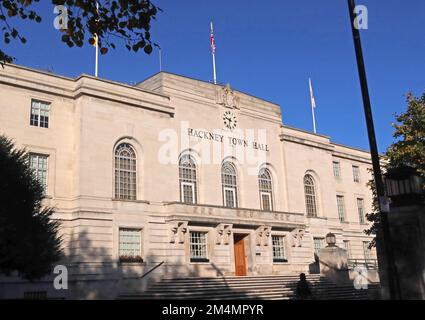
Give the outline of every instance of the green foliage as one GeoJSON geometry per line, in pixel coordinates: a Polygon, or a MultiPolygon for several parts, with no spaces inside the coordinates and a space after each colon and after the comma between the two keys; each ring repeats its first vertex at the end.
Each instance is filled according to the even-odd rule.
{"type": "Polygon", "coordinates": [[[25,278],[30,280],[40,278],[50,272],[53,264],[61,258],[61,239],[57,235],[59,223],[50,219],[54,209],[47,207],[43,207],[44,191],[42,186],[30,168],[28,162],[28,156],[24,150],[16,150],[10,140],[0,135],[0,227],[0,273],[8,275],[16,270],[25,278]]]}
{"type": "Polygon", "coordinates": [[[386,156],[388,160],[389,167],[393,168],[397,168],[405,165],[410,166],[418,170],[421,175],[425,177],[425,92],[421,98],[416,98],[410,93],[407,97],[408,107],[406,112],[396,117],[397,124],[393,124],[395,129],[394,138],[399,139],[399,140],[390,146],[386,152],[386,156]]]}
{"type": "MultiPolygon", "coordinates": [[[[100,52],[105,55],[110,47],[116,49],[115,40],[120,40],[129,51],[138,52],[141,48],[147,54],[151,53],[154,46],[159,46],[151,40],[150,26],[153,20],[161,9],[152,4],[150,0],[97,0],[100,7],[96,8],[96,0],[50,0],[53,6],[63,5],[67,7],[68,21],[67,27],[59,32],[63,33],[60,40],[70,47],[82,47],[85,43],[93,45],[97,36],[100,52]]],[[[40,24],[42,18],[33,7],[40,0],[1,0],[0,5],[0,31],[5,45],[16,39],[25,44],[27,40],[10,23],[12,19],[30,20],[40,24]]],[[[0,49],[0,65],[13,62],[14,58],[0,49]]]]}
{"type": "MultiPolygon", "coordinates": [[[[395,130],[393,136],[396,140],[387,150],[383,157],[384,163],[384,172],[391,168],[398,168],[408,166],[415,168],[425,179],[425,93],[419,98],[413,96],[410,92],[407,96],[407,110],[403,113],[395,116],[397,122],[392,124],[395,130]]],[[[372,226],[364,232],[369,235],[376,235],[380,219],[378,201],[376,193],[375,183],[372,179],[368,184],[372,191],[374,201],[372,211],[366,215],[368,221],[372,222],[372,226]]],[[[375,246],[375,239],[371,244],[375,246]]]]}

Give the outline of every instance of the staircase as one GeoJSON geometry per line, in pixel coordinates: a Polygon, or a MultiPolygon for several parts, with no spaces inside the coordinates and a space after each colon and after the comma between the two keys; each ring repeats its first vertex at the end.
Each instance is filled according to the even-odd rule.
{"type": "MultiPolygon", "coordinates": [[[[294,299],[294,294],[299,277],[295,275],[248,276],[240,277],[231,276],[220,278],[167,278],[158,282],[145,292],[141,293],[135,293],[121,294],[118,299],[193,299],[208,300],[255,299],[278,300],[287,300],[294,299]]],[[[352,284],[342,285],[336,285],[319,275],[307,275],[307,281],[309,281],[314,300],[360,300],[379,299],[379,295],[380,287],[378,283],[370,284],[367,290],[356,290],[352,284]]]]}

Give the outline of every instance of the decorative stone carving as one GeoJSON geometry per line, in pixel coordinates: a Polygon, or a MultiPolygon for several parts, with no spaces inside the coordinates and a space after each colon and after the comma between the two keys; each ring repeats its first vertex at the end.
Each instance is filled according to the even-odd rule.
{"type": "Polygon", "coordinates": [[[175,239],[177,234],[178,226],[178,222],[173,222],[171,223],[170,224],[169,242],[171,243],[175,243],[175,239]]]}
{"type": "Polygon", "coordinates": [[[217,96],[217,103],[222,105],[228,108],[237,109],[239,109],[239,100],[236,96],[234,91],[231,88],[229,84],[228,83],[225,87],[221,87],[218,91],[217,96]]]}
{"type": "Polygon", "coordinates": [[[232,233],[232,225],[224,224],[219,224],[216,228],[216,244],[219,245],[223,244],[224,245],[228,245],[230,241],[230,237],[232,233]]]}
{"type": "Polygon", "coordinates": [[[269,226],[261,226],[257,229],[256,234],[256,245],[259,246],[266,246],[270,243],[269,242],[271,231],[271,227],[269,226]]]}
{"type": "Polygon", "coordinates": [[[302,239],[304,235],[305,232],[304,229],[296,229],[291,233],[292,235],[292,247],[301,247],[302,245],[302,239]]]}
{"type": "Polygon", "coordinates": [[[175,221],[171,223],[170,234],[170,243],[176,243],[176,241],[181,244],[185,242],[185,235],[187,231],[188,222],[186,221],[175,221]]]}

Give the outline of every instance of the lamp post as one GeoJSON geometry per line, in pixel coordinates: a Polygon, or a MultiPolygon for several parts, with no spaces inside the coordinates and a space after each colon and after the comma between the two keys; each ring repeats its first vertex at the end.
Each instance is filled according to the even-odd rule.
{"type": "Polygon", "coordinates": [[[397,271],[394,262],[391,240],[388,221],[388,211],[385,205],[386,201],[384,186],[382,176],[373,120],[366,74],[362,50],[360,33],[355,24],[356,19],[355,10],[355,0],[348,0],[350,19],[357,62],[363,100],[365,117],[367,127],[373,170],[376,193],[379,201],[380,222],[379,226],[382,231],[382,240],[384,245],[388,267],[387,273],[390,295],[390,299],[398,299],[399,295],[399,287],[397,277],[397,271]]]}
{"type": "Polygon", "coordinates": [[[391,207],[393,208],[402,206],[406,206],[425,203],[425,193],[422,187],[424,180],[418,173],[416,169],[408,166],[390,169],[385,173],[385,184],[387,195],[391,200],[391,207]]]}

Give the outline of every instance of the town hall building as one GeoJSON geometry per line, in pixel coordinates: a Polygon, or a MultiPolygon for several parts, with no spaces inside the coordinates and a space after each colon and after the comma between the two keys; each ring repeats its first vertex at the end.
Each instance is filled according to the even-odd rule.
{"type": "Polygon", "coordinates": [[[102,298],[114,299],[122,293],[145,290],[150,284],[163,278],[245,276],[308,273],[315,272],[321,249],[326,246],[325,237],[329,232],[335,234],[338,246],[345,249],[349,258],[366,261],[376,259],[375,251],[369,249],[370,238],[363,231],[369,227],[365,215],[371,211],[372,195],[366,183],[371,179],[371,160],[368,152],[333,143],[329,137],[286,126],[279,105],[236,90],[228,85],[217,85],[163,71],[133,86],[85,75],[75,78],[68,78],[15,65],[7,65],[0,72],[0,132],[13,140],[16,146],[28,150],[30,165],[45,188],[45,204],[55,208],[54,218],[61,222],[60,233],[63,239],[63,258],[58,264],[68,269],[68,290],[56,290],[53,285],[54,274],[31,284],[15,276],[0,276],[0,298],[20,298],[42,292],[46,297],[71,299],[102,298]]]}

